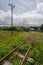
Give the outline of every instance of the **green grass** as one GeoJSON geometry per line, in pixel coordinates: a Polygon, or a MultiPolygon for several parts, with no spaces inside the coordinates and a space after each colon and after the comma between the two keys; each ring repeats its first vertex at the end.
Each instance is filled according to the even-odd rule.
{"type": "MultiPolygon", "coordinates": [[[[33,47],[29,53],[28,52],[28,56],[34,59],[35,59],[35,65],[43,65],[43,33],[41,32],[32,32],[34,31],[30,32],[14,32],[13,30],[13,36],[11,35],[11,31],[0,31],[0,59],[6,55],[8,53],[14,48],[18,45],[22,43],[26,38],[29,38],[27,44],[26,42],[26,47],[25,47],[22,45],[20,46],[18,52],[22,53],[23,55],[27,50],[27,48],[31,47],[32,44],[33,47]]],[[[15,54],[15,53],[11,56],[13,57],[10,57],[8,61],[9,61],[14,65],[20,65],[20,64],[22,60],[23,59],[18,58],[15,54]]],[[[24,65],[31,65],[31,63],[26,61],[25,61],[24,65]]]]}
{"type": "MultiPolygon", "coordinates": [[[[5,35],[6,38],[3,39],[3,35],[0,41],[0,59],[4,56],[11,50],[17,46],[19,44],[20,44],[26,39],[27,35],[26,33],[26,35],[23,33],[16,33],[16,35],[12,36],[8,36],[9,32],[6,36],[6,34],[2,34],[5,35]]],[[[15,33],[15,32],[14,31],[14,33],[15,33]]]]}

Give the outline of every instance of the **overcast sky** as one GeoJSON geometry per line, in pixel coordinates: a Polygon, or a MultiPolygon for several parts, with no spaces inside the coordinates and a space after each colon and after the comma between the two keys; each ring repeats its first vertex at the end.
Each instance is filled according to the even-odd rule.
{"type": "Polygon", "coordinates": [[[34,25],[32,26],[37,25],[35,26],[43,24],[43,0],[0,0],[0,25],[10,25],[11,23],[11,19],[9,18],[11,18],[10,14],[11,16],[10,6],[8,6],[8,3],[12,3],[15,4],[14,12],[13,17],[14,15],[13,21],[13,25],[16,26],[29,26],[34,25]]]}

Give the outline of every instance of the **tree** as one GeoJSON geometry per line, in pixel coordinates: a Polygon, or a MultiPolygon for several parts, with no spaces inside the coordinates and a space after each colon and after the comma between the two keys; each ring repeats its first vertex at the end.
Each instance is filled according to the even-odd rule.
{"type": "Polygon", "coordinates": [[[37,31],[38,29],[37,25],[36,27],[35,25],[34,30],[37,31]]]}
{"type": "Polygon", "coordinates": [[[43,31],[43,23],[40,27],[41,31],[43,31]]]}

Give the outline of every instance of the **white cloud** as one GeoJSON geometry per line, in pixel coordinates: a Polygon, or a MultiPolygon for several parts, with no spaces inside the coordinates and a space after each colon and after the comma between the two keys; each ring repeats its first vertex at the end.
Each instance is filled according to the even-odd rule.
{"type": "Polygon", "coordinates": [[[37,7],[37,11],[38,13],[43,14],[43,3],[38,3],[37,7]]]}
{"type": "MultiPolygon", "coordinates": [[[[36,10],[31,11],[26,13],[23,13],[20,15],[13,14],[14,17],[13,20],[14,18],[13,22],[14,26],[24,26],[37,25],[43,24],[43,3],[38,3],[37,6],[36,10]]],[[[1,24],[4,25],[11,24],[11,23],[10,14],[11,16],[10,11],[6,12],[5,12],[1,10],[0,11],[0,26],[1,24]]]]}

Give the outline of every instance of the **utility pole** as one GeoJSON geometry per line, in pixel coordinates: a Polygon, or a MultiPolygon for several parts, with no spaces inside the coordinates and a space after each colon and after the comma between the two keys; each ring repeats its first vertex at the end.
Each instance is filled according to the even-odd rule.
{"type": "Polygon", "coordinates": [[[9,3],[9,6],[11,6],[11,29],[12,33],[11,31],[12,35],[13,35],[13,10],[15,6],[15,5],[9,3]]]}

